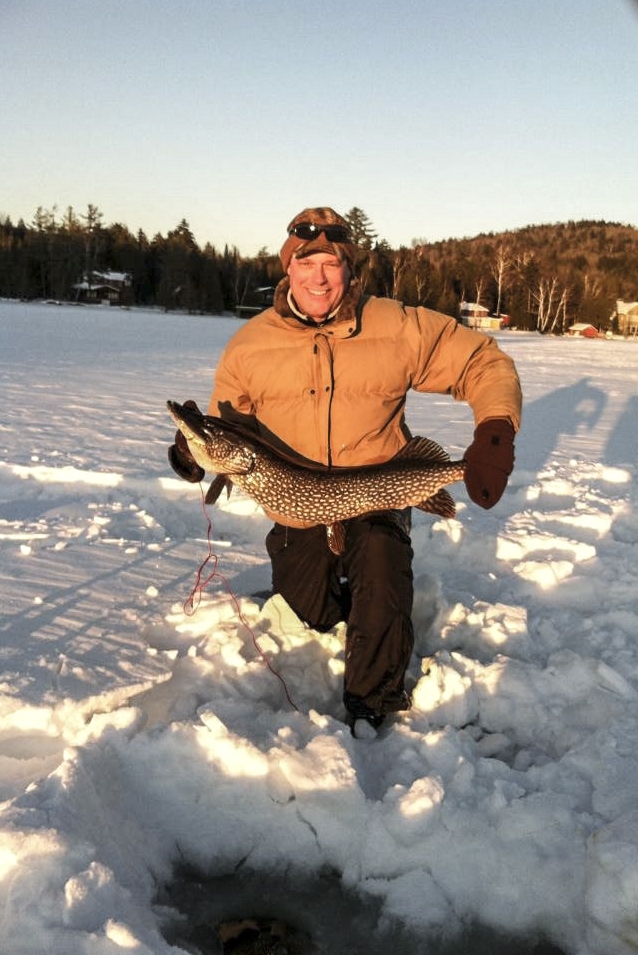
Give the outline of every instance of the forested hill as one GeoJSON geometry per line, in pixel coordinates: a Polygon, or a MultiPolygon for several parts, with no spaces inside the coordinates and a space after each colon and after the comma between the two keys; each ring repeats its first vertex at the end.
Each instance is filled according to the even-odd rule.
{"type": "MultiPolygon", "coordinates": [[[[512,325],[560,333],[575,321],[589,322],[603,331],[610,327],[617,300],[638,301],[638,228],[601,221],[582,221],[530,226],[511,231],[436,242],[415,239],[407,246],[395,249],[377,235],[365,213],[355,206],[347,215],[359,245],[357,269],[366,292],[399,298],[409,304],[422,304],[458,317],[461,302],[474,302],[497,314],[509,314],[512,325]]],[[[0,219],[0,297],[72,300],[78,296],[78,283],[95,273],[119,272],[131,277],[126,292],[128,303],[209,313],[236,309],[249,300],[253,289],[276,284],[282,273],[277,253],[264,249],[255,257],[244,257],[237,248],[199,247],[185,219],[165,237],[159,234],[149,240],[141,230],[134,234],[123,224],[102,225],[103,214],[94,206],[89,206],[86,215],[79,216],[70,208],[60,221],[54,213],[39,209],[30,225],[0,219]]]]}
{"type": "Polygon", "coordinates": [[[507,313],[518,327],[560,332],[576,321],[587,322],[605,330],[618,300],[635,301],[638,297],[638,229],[631,226],[600,221],[571,222],[529,226],[517,230],[423,244],[416,243],[409,249],[401,249],[393,255],[394,294],[406,301],[414,299],[454,315],[461,301],[478,302],[494,313],[507,313]]]}

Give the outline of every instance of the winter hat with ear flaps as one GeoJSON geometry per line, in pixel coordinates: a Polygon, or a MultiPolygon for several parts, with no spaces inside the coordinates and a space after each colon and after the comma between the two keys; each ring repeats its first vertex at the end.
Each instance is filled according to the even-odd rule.
{"type": "Polygon", "coordinates": [[[317,207],[305,209],[292,219],[287,228],[288,236],[281,249],[280,256],[284,271],[287,271],[292,257],[302,257],[318,252],[325,252],[335,255],[341,260],[346,261],[351,271],[354,266],[356,255],[356,246],[350,236],[350,227],[347,221],[330,207],[317,207]],[[337,226],[347,231],[347,239],[331,240],[321,230],[321,226],[337,226]],[[304,224],[315,226],[319,229],[315,237],[305,238],[295,234],[292,230],[304,224]]]}

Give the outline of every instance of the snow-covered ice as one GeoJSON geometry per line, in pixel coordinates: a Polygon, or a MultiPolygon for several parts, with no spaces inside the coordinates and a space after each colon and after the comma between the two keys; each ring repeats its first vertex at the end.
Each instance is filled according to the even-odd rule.
{"type": "MultiPolygon", "coordinates": [[[[638,525],[635,484],[638,443],[638,341],[550,339],[529,333],[504,332],[498,340],[517,362],[525,397],[524,423],[517,441],[517,467],[501,504],[488,513],[470,505],[462,485],[452,487],[459,511],[451,522],[414,512],[416,651],[409,675],[415,706],[387,723],[377,740],[354,739],[342,723],[343,625],[322,635],[301,624],[279,597],[253,597],[270,586],[264,539],[270,522],[236,490],[209,512],[212,557],[202,573],[214,575],[192,608],[188,601],[210,546],[200,489],[175,479],[165,457],[174,429],[164,402],[192,397],[205,406],[219,352],[238,323],[234,318],[0,302],[1,371],[0,464],[0,951],[9,955],[163,955],[197,949],[188,934],[205,909],[214,953],[214,922],[233,916],[280,915],[311,935],[319,952],[383,951],[390,934],[398,952],[476,951],[532,951],[538,939],[570,955],[629,955],[638,949],[638,525]],[[174,908],[179,891],[195,900],[186,919],[174,908]]],[[[407,408],[411,429],[441,442],[454,457],[468,445],[473,427],[468,407],[445,397],[411,395],[407,408]]]]}

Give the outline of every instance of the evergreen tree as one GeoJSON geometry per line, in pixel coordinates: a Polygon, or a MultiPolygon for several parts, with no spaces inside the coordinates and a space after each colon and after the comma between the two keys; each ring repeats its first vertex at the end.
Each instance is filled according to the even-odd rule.
{"type": "MultiPolygon", "coordinates": [[[[638,301],[638,230],[631,226],[597,220],[525,227],[514,231],[429,243],[420,241],[394,251],[386,241],[378,241],[369,219],[360,208],[354,207],[346,217],[360,246],[357,269],[366,293],[397,297],[408,304],[421,304],[457,317],[462,299],[478,301],[491,312],[508,312],[515,327],[560,333],[575,321],[587,321],[603,331],[609,327],[617,300],[638,301]]],[[[132,274],[131,299],[135,303],[210,312],[233,309],[257,286],[275,286],[282,276],[280,259],[262,247],[256,257],[242,257],[238,249],[226,247],[221,255],[210,245],[200,250],[185,219],[165,237],[158,233],[150,243],[142,231],[132,234],[124,224],[102,225],[103,213],[91,203],[85,215],[77,215],[70,206],[59,220],[56,209],[38,208],[30,224],[0,217],[0,296],[65,300],[74,297],[73,287],[84,274],[95,270],[124,272],[132,274]]]]}
{"type": "Polygon", "coordinates": [[[362,250],[368,250],[372,249],[377,238],[377,234],[374,230],[368,217],[363,210],[357,207],[353,207],[344,217],[349,224],[355,244],[362,250]]]}
{"type": "Polygon", "coordinates": [[[100,261],[101,241],[101,222],[103,214],[96,205],[88,204],[86,215],[79,217],[85,221],[84,233],[85,241],[85,259],[84,268],[87,279],[90,282],[91,273],[101,267],[100,261]]]}

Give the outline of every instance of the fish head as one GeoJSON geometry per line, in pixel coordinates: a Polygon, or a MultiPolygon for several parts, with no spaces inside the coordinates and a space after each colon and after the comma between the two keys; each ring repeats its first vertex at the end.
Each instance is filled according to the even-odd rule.
{"type": "Polygon", "coordinates": [[[206,471],[212,471],[222,474],[244,474],[251,470],[254,462],[253,451],[241,437],[224,429],[222,420],[203,414],[196,406],[192,407],[168,400],[167,406],[179,430],[184,436],[195,461],[206,471]]]}

